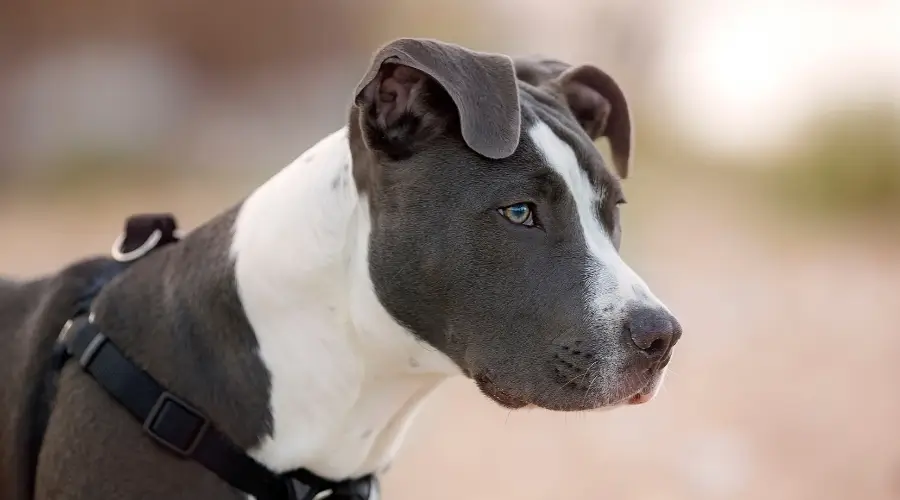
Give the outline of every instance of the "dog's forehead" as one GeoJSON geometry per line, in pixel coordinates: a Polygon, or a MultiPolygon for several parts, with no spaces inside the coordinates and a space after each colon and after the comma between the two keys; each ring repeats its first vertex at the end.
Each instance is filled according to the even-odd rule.
{"type": "MultiPolygon", "coordinates": [[[[528,132],[539,125],[545,126],[574,153],[578,165],[589,181],[595,192],[614,193],[614,197],[621,196],[621,185],[619,179],[609,171],[601,153],[581,127],[566,106],[554,96],[525,82],[520,82],[519,87],[522,118],[522,142],[519,146],[519,150],[540,150],[533,143],[533,139],[528,132]]],[[[541,159],[546,162],[547,158],[541,159]]]]}

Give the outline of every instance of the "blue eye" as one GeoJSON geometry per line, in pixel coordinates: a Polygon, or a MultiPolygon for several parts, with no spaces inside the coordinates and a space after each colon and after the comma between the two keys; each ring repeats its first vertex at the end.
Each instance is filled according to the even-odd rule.
{"type": "Polygon", "coordinates": [[[533,210],[529,204],[525,203],[518,203],[500,209],[501,214],[512,223],[527,226],[535,226],[533,210]]]}

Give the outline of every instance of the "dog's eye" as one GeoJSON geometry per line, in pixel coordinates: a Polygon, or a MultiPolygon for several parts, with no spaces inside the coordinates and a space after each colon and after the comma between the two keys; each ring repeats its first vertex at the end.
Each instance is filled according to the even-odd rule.
{"type": "Polygon", "coordinates": [[[531,227],[536,226],[534,214],[534,210],[530,204],[526,203],[518,203],[499,209],[500,213],[507,219],[514,224],[531,227]]]}

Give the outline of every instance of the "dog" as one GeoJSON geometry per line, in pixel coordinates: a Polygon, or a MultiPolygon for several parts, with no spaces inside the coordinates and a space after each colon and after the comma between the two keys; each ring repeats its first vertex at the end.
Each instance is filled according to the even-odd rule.
{"type": "Polygon", "coordinates": [[[320,141],[240,202],[174,243],[157,249],[123,269],[106,257],[83,260],[52,274],[26,282],[0,281],[0,343],[6,359],[0,370],[0,496],[4,499],[220,499],[248,497],[193,460],[180,460],[145,435],[140,424],[75,362],[63,365],[53,383],[53,402],[41,404],[58,334],[75,313],[74,301],[86,290],[97,291],[90,305],[90,321],[138,366],[171,392],[202,411],[222,434],[264,468],[277,474],[299,469],[333,481],[381,474],[390,464],[418,407],[442,382],[457,374],[470,378],[489,399],[508,409],[534,407],[557,411],[582,411],[645,403],[657,393],[682,330],[677,319],[620,256],[620,210],[632,149],[632,123],[626,98],[615,80],[597,67],[534,57],[516,59],[428,39],[404,38],[379,48],[353,96],[347,126],[320,141]],[[613,166],[608,167],[594,143],[603,137],[609,142],[613,166]]]}

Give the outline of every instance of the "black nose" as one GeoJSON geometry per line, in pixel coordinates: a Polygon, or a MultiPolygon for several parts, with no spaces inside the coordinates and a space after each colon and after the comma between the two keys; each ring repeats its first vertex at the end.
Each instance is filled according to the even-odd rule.
{"type": "Polygon", "coordinates": [[[675,318],[669,313],[663,309],[654,307],[641,307],[630,310],[626,322],[626,326],[633,342],[641,351],[654,358],[662,358],[681,337],[681,327],[675,318]]]}

